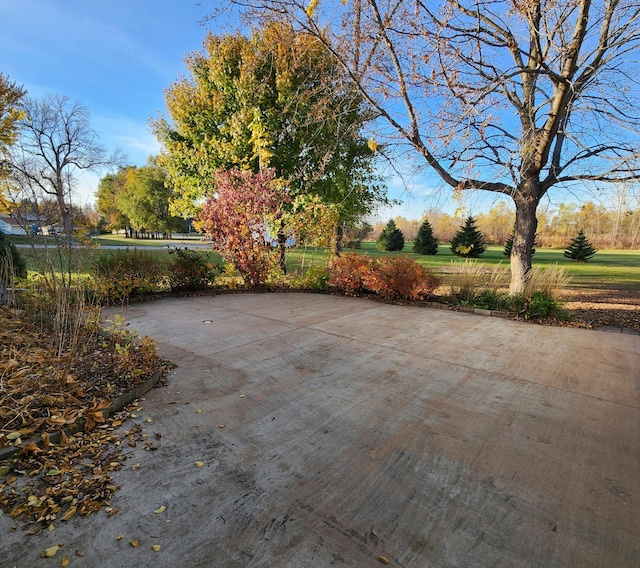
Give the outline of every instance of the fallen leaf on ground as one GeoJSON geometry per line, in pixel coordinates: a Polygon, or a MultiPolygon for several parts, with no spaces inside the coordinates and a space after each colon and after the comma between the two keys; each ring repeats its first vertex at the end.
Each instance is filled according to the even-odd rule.
{"type": "Polygon", "coordinates": [[[160,506],[158,509],[154,510],[155,515],[156,514],[160,514],[166,511],[166,506],[162,505],[164,506],[160,506]]]}
{"type": "Polygon", "coordinates": [[[200,461],[196,461],[198,462],[195,462],[195,466],[200,468],[204,466],[204,463],[200,461]]]}
{"type": "Polygon", "coordinates": [[[68,566],[69,564],[69,558],[65,556],[65,557],[62,558],[61,562],[61,566],[64,567],[68,566]]]}
{"type": "Polygon", "coordinates": [[[132,540],[128,543],[133,547],[137,547],[139,544],[139,542],[136,538],[135,540],[132,540]]]}
{"type": "Polygon", "coordinates": [[[77,510],[77,505],[73,505],[69,507],[64,515],[61,520],[66,521],[70,520],[75,514],[77,510]]]}
{"type": "Polygon", "coordinates": [[[57,544],[46,549],[41,553],[41,557],[46,558],[50,558],[54,556],[60,548],[57,544]]]}
{"type": "Polygon", "coordinates": [[[151,547],[153,551],[158,552],[161,548],[161,546],[157,544],[151,547]]]}

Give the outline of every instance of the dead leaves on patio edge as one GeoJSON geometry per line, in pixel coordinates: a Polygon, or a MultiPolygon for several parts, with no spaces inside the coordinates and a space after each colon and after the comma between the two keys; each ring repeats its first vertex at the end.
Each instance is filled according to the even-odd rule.
{"type": "Polygon", "coordinates": [[[116,429],[127,418],[128,410],[105,421],[103,425],[89,432],[79,432],[72,436],[63,436],[59,444],[44,444],[44,450],[33,444],[23,447],[18,455],[8,460],[9,472],[0,482],[0,508],[12,517],[31,525],[30,534],[34,534],[58,521],[68,521],[76,515],[89,515],[104,508],[109,516],[115,515],[117,510],[109,507],[112,496],[117,489],[112,474],[123,466],[121,448],[132,446],[144,437],[140,428],[134,426],[121,436],[116,429]]]}

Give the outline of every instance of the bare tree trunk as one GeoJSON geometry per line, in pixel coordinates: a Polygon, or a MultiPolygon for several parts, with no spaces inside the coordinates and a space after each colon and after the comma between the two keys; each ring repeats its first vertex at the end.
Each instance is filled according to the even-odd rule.
{"type": "Polygon", "coordinates": [[[338,257],[340,256],[343,250],[343,246],[344,230],[342,223],[339,222],[336,226],[335,235],[334,255],[338,257]]]}
{"type": "Polygon", "coordinates": [[[287,273],[286,264],[286,235],[281,228],[277,234],[278,254],[278,263],[280,268],[285,275],[287,273]]]}
{"type": "Polygon", "coordinates": [[[516,207],[516,219],[514,229],[514,237],[510,260],[511,276],[509,295],[519,295],[524,292],[528,273],[531,268],[532,250],[537,228],[536,210],[540,199],[520,193],[514,199],[516,207]]]}

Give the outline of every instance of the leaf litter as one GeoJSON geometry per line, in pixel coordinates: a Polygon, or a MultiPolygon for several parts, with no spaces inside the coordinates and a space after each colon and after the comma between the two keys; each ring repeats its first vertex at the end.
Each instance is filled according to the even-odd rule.
{"type": "MultiPolygon", "coordinates": [[[[109,503],[117,488],[112,475],[123,466],[123,449],[135,446],[147,437],[138,423],[120,434],[121,426],[138,411],[137,403],[107,419],[102,412],[116,398],[160,372],[163,377],[168,368],[167,363],[159,359],[151,339],[119,334],[115,337],[101,333],[88,333],[82,343],[84,348],[58,352],[46,332],[15,310],[0,306],[0,447],[21,446],[18,453],[0,462],[0,509],[13,518],[23,521],[31,535],[80,515],[88,515],[104,509],[110,517],[118,513],[109,503]],[[81,426],[83,430],[69,436],[65,429],[81,426]],[[59,443],[52,443],[54,432],[60,436],[59,443]],[[39,436],[39,444],[31,440],[39,436]]],[[[143,449],[156,449],[148,441],[143,449]]]]}

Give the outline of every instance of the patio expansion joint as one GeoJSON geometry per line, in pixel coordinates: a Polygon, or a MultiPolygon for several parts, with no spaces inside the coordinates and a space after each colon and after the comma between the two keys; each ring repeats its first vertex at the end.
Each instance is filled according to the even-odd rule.
{"type": "Polygon", "coordinates": [[[374,346],[379,349],[384,349],[395,352],[422,358],[426,360],[431,360],[475,371],[479,371],[491,374],[502,378],[536,386],[576,395],[590,399],[640,411],[640,407],[636,405],[597,396],[557,386],[541,383],[495,370],[488,370],[482,367],[465,364],[456,362],[449,359],[436,357],[392,347],[388,346],[384,346],[374,342],[361,339],[354,339],[353,337],[335,332],[313,328],[311,325],[311,329],[339,337],[344,338],[374,346]]]}

